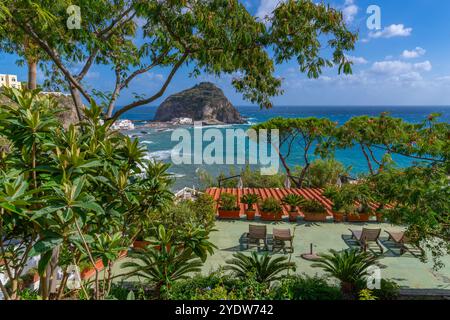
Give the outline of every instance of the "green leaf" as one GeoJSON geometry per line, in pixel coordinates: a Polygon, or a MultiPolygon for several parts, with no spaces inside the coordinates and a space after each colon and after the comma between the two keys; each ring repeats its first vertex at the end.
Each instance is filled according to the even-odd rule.
{"type": "Polygon", "coordinates": [[[39,275],[43,275],[52,256],[52,251],[49,251],[41,256],[41,257],[38,264],[38,273],[39,275]]]}
{"type": "Polygon", "coordinates": [[[64,208],[66,207],[64,206],[49,206],[35,212],[31,218],[31,220],[35,220],[41,217],[51,213],[55,212],[64,208]]]}
{"type": "Polygon", "coordinates": [[[47,238],[40,240],[34,245],[30,251],[29,256],[31,257],[48,252],[63,242],[63,238],[59,237],[55,237],[53,238],[47,238]]]}

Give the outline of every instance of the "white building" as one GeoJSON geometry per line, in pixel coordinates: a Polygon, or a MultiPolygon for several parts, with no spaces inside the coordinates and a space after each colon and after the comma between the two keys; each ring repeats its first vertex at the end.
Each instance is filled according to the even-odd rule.
{"type": "Polygon", "coordinates": [[[132,121],[125,119],[123,120],[119,120],[114,123],[111,127],[112,130],[134,130],[135,128],[134,124],[132,121]]]}
{"type": "Polygon", "coordinates": [[[5,87],[12,88],[21,89],[21,84],[18,80],[17,76],[16,75],[0,74],[0,87],[5,87]]]}

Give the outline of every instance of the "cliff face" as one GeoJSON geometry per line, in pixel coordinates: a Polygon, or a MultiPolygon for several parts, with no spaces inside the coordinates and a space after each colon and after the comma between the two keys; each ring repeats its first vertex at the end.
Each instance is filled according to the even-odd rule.
{"type": "Polygon", "coordinates": [[[246,122],[239,113],[224,95],[223,91],[210,82],[203,82],[190,89],[180,92],[169,97],[161,104],[157,110],[154,120],[164,122],[171,121],[177,118],[190,118],[196,121],[202,121],[207,124],[218,124],[222,123],[231,124],[238,124],[246,122]]]}

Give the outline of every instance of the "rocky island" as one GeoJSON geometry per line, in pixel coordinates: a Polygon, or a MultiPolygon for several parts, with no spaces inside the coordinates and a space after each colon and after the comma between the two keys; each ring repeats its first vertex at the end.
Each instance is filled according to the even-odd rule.
{"type": "Polygon", "coordinates": [[[247,122],[239,113],[226,97],[221,89],[216,86],[212,83],[206,82],[202,82],[191,88],[170,96],[158,107],[154,120],[156,122],[176,122],[182,119],[192,119],[192,121],[202,121],[204,125],[227,124],[242,124],[247,122]]]}

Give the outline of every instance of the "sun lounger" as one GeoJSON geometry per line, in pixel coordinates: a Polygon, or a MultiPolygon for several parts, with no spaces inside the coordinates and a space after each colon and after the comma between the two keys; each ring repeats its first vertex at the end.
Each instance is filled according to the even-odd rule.
{"type": "Polygon", "coordinates": [[[353,230],[349,229],[351,231],[352,235],[352,239],[354,239],[358,242],[361,247],[362,251],[367,251],[367,250],[369,243],[373,242],[377,244],[381,251],[382,254],[383,252],[383,248],[380,242],[379,237],[381,233],[381,229],[371,229],[363,228],[362,231],[353,230]]]}
{"type": "Polygon", "coordinates": [[[403,255],[406,251],[410,252],[413,256],[417,257],[417,252],[414,252],[414,249],[416,249],[416,251],[420,251],[420,255],[423,255],[424,253],[422,248],[416,246],[412,246],[415,248],[408,248],[406,244],[410,244],[409,240],[406,236],[404,232],[399,232],[385,231],[389,236],[388,240],[386,241],[391,241],[395,243],[396,245],[400,246],[400,254],[403,255]]]}
{"type": "Polygon", "coordinates": [[[276,248],[279,248],[289,252],[292,253],[294,252],[293,245],[293,237],[291,233],[290,229],[280,229],[274,228],[273,231],[273,242],[272,251],[275,251],[276,248]],[[290,245],[286,245],[287,242],[290,245]]]}
{"type": "Polygon", "coordinates": [[[249,231],[246,235],[247,248],[249,248],[250,243],[256,243],[259,248],[262,239],[262,242],[263,240],[265,250],[267,247],[267,226],[249,225],[249,231]]]}

